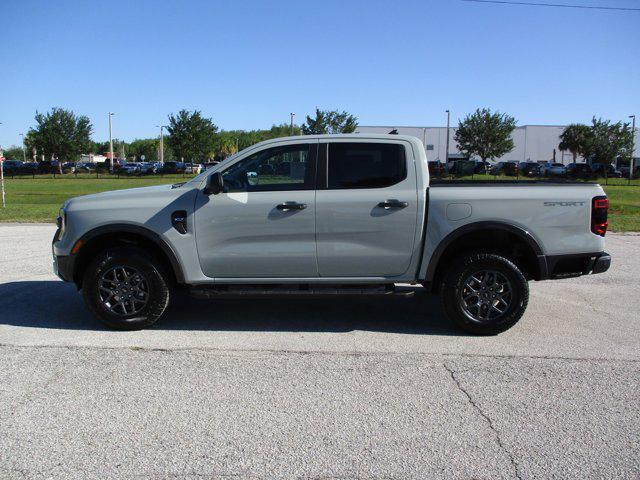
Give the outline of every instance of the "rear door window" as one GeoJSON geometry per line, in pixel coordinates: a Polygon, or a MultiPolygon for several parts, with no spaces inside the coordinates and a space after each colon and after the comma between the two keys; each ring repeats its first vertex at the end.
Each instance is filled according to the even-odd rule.
{"type": "Polygon", "coordinates": [[[404,145],[392,143],[365,143],[355,142],[341,143],[329,143],[328,150],[327,189],[348,189],[381,188],[388,187],[398,183],[405,179],[407,175],[407,171],[404,145]]]}

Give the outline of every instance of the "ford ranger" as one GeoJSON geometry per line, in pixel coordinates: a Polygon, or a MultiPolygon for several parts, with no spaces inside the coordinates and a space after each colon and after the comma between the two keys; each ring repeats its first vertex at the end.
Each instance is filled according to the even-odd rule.
{"type": "Polygon", "coordinates": [[[605,272],[612,259],[604,252],[608,199],[599,185],[526,181],[430,182],[427,158],[422,144],[417,138],[397,135],[344,134],[280,138],[256,144],[184,183],[107,192],[72,198],[62,206],[53,243],[53,269],[61,279],[77,284],[90,311],[109,326],[120,329],[138,329],[152,325],[163,314],[175,289],[187,289],[194,295],[209,298],[273,295],[298,296],[321,295],[391,295],[404,293],[397,284],[417,284],[440,296],[444,313],[460,328],[476,334],[496,334],[513,326],[523,315],[529,299],[528,282],[605,272]]]}

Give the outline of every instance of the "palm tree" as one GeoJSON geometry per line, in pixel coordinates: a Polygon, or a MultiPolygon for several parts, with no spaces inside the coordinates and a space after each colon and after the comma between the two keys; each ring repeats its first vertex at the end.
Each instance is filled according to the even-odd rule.
{"type": "Polygon", "coordinates": [[[561,141],[558,148],[563,151],[568,151],[572,153],[573,157],[573,161],[575,164],[578,154],[585,154],[588,149],[588,144],[591,133],[591,129],[587,125],[579,124],[568,125],[560,136],[561,141]]]}

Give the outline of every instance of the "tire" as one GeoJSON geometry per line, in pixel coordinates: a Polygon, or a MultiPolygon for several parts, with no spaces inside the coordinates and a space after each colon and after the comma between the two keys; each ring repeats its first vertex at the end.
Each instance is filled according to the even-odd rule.
{"type": "Polygon", "coordinates": [[[170,295],[169,278],[156,261],[139,249],[128,247],[118,247],[101,252],[89,265],[84,274],[82,287],[83,297],[88,308],[94,315],[109,327],[120,330],[136,330],[148,327],[156,322],[168,306],[170,295]]]}
{"type": "Polygon", "coordinates": [[[465,256],[457,260],[445,274],[440,291],[440,298],[443,309],[448,318],[452,320],[456,326],[470,333],[478,335],[494,335],[506,331],[518,322],[524,313],[528,304],[529,290],[527,281],[522,273],[514,263],[499,254],[478,253],[465,256]]]}

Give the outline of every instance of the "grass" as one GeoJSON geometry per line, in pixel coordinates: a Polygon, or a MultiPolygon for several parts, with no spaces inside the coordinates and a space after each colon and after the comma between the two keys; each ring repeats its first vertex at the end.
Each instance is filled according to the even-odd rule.
{"type": "MultiPolygon", "coordinates": [[[[98,179],[91,175],[75,178],[71,174],[63,177],[29,178],[5,179],[7,208],[0,208],[0,222],[54,222],[60,207],[65,200],[71,197],[104,191],[163,184],[185,181],[191,176],[176,175],[123,178],[108,176],[98,179]]],[[[626,186],[626,180],[609,179],[609,185],[605,185],[605,179],[600,180],[610,200],[609,220],[611,231],[640,231],[640,186],[626,186]]],[[[489,176],[475,176],[476,179],[489,176]]]]}
{"type": "Polygon", "coordinates": [[[55,222],[60,206],[69,198],[81,195],[105,191],[174,183],[188,180],[192,176],[168,175],[160,177],[143,177],[121,178],[114,177],[98,178],[91,176],[76,178],[70,175],[64,177],[28,178],[5,179],[6,203],[6,208],[0,208],[0,222],[55,222]]]}
{"type": "Polygon", "coordinates": [[[610,229],[614,231],[640,231],[640,187],[626,186],[602,185],[610,201],[609,216],[610,229]]]}

